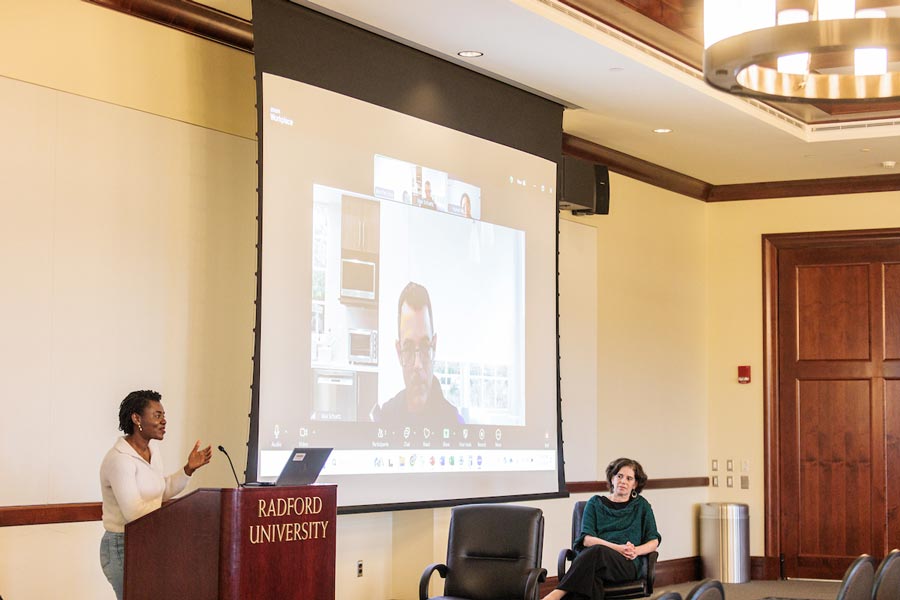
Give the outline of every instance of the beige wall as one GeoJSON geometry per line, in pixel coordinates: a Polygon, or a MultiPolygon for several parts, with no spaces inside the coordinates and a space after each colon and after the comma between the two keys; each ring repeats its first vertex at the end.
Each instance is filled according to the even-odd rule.
{"type": "MultiPolygon", "coordinates": [[[[762,234],[772,233],[900,227],[900,192],[705,204],[613,175],[611,182],[613,201],[610,215],[579,219],[598,228],[598,436],[610,443],[605,449],[602,441],[598,454],[615,454],[619,448],[629,448],[630,429],[618,427],[610,416],[622,413],[616,401],[635,401],[647,420],[646,453],[627,450],[641,458],[652,476],[671,477],[719,474],[720,487],[689,494],[688,505],[705,501],[743,502],[750,506],[751,555],[764,555],[764,436],[762,371],[762,234]],[[753,379],[750,385],[737,384],[737,365],[752,365],[753,379]],[[726,461],[733,460],[734,488],[726,488],[726,461]],[[749,476],[750,489],[739,489],[740,475],[749,476]],[[718,459],[719,472],[710,471],[711,459],[718,459]]],[[[660,549],[663,559],[698,553],[696,537],[673,554],[666,553],[671,534],[660,549]]],[[[660,521],[680,524],[694,508],[681,504],[684,514],[660,521]]]]}
{"type": "MultiPolygon", "coordinates": [[[[561,294],[598,299],[568,305],[597,327],[593,381],[564,396],[564,418],[581,426],[567,431],[566,455],[577,478],[600,477],[607,460],[622,454],[640,459],[652,477],[688,477],[709,474],[709,458],[749,460],[751,490],[696,489],[649,491],[663,535],[662,560],[697,555],[695,505],[708,499],[748,502],[751,507],[751,553],[762,555],[762,444],[760,232],[900,226],[899,193],[706,205],[614,174],[612,214],[572,220],[596,231],[596,253],[570,248],[566,266],[575,277],[561,282],[561,294]],[[734,382],[736,364],[752,364],[754,383],[740,387],[734,382]],[[580,268],[595,276],[596,288],[583,289],[590,277],[577,277],[580,268]]],[[[253,140],[255,124],[252,56],[75,0],[33,0],[0,3],[0,75],[162,117],[195,131],[168,163],[172,169],[198,164],[233,137],[253,140]]],[[[163,326],[152,377],[191,399],[168,409],[183,418],[182,430],[171,442],[173,458],[196,430],[204,437],[223,431],[238,447],[244,439],[251,346],[255,203],[235,200],[255,183],[254,151],[245,150],[231,171],[242,181],[236,188],[203,185],[180,191],[157,206],[147,197],[144,214],[158,220],[171,246],[153,265],[170,291],[153,301],[149,315],[163,326]]],[[[444,559],[449,509],[340,517],[338,524],[337,592],[341,599],[409,598],[423,564],[444,559]],[[354,565],[362,558],[366,575],[357,580],[354,565]]],[[[19,561],[0,561],[0,594],[10,597],[71,598],[73,588],[84,598],[111,597],[96,564],[97,523],[0,529],[0,556],[19,556],[19,561]],[[60,573],[59,580],[42,576],[47,571],[60,573]]],[[[53,221],[65,226],[67,196],[56,194],[56,200],[28,210],[28,219],[14,222],[18,276],[33,274],[31,296],[4,301],[3,313],[41,302],[67,306],[86,298],[52,294],[39,280],[53,260],[65,266],[68,256],[53,256],[46,243],[53,221]]],[[[545,566],[554,573],[556,551],[567,544],[572,498],[537,503],[546,514],[545,566]]],[[[122,187],[107,189],[101,198],[89,198],[93,218],[80,221],[102,235],[133,218],[116,207],[115,194],[130,194],[127,179],[120,179],[122,187]]],[[[31,160],[19,140],[3,137],[0,182],[14,181],[17,165],[32,166],[49,146],[37,147],[31,160]]],[[[82,385],[142,379],[136,363],[120,358],[110,368],[72,370],[71,376],[90,373],[82,385]]],[[[38,371],[12,395],[0,396],[0,408],[7,414],[39,416],[39,411],[21,413],[22,400],[43,382],[38,371]]],[[[36,501],[87,501],[90,491],[66,498],[44,485],[17,491],[36,501]]],[[[77,177],[89,173],[101,180],[117,157],[88,154],[77,177]]],[[[197,484],[229,486],[227,466],[218,458],[197,484]]],[[[116,252],[70,235],[71,247],[84,253],[84,268],[91,271],[91,252],[116,252]]],[[[37,353],[50,347],[21,329],[15,336],[37,353]]],[[[43,176],[22,189],[44,191],[57,180],[43,176]]],[[[112,403],[104,387],[85,397],[87,402],[112,403]]],[[[87,274],[85,281],[106,287],[94,291],[115,290],[115,283],[87,274]]],[[[147,153],[150,133],[133,138],[131,146],[147,153]]],[[[4,215],[19,210],[8,193],[3,196],[4,215]]],[[[60,365],[81,347],[58,348],[60,365]]],[[[62,411],[53,426],[78,425],[62,411]]],[[[93,403],[77,417],[101,418],[93,403]]],[[[92,329],[78,330],[90,349],[92,329]]],[[[64,94],[56,100],[79,106],[79,102],[64,94]]],[[[45,468],[46,455],[28,464],[45,468]]],[[[99,333],[115,341],[112,328],[99,333]]],[[[563,373],[568,364],[564,339],[563,373]]]]}
{"type": "Polygon", "coordinates": [[[751,555],[764,554],[764,471],[762,270],[761,234],[900,227],[900,191],[881,193],[712,204],[708,206],[709,290],[709,457],[719,459],[721,476],[727,459],[733,459],[737,477],[745,460],[749,463],[750,490],[723,488],[711,489],[710,500],[743,502],[750,505],[751,555]],[[738,365],[751,365],[753,382],[743,385],[736,382],[738,365]]]}
{"type": "MultiPolygon", "coordinates": [[[[708,440],[707,367],[708,353],[706,206],[700,202],[611,173],[612,204],[610,214],[581,218],[577,221],[597,228],[597,397],[596,401],[597,477],[602,480],[606,464],[617,456],[631,456],[640,461],[652,478],[696,477],[705,474],[708,440]]],[[[707,489],[645,491],[654,508],[663,538],[659,551],[661,561],[698,554],[694,513],[696,504],[707,501],[707,489]]],[[[568,439],[565,452],[577,451],[578,440],[568,439]]]]}
{"type": "Polygon", "coordinates": [[[701,475],[705,468],[707,417],[706,392],[707,343],[706,207],[703,203],[613,174],[610,183],[614,202],[609,216],[594,216],[587,220],[598,227],[598,383],[599,389],[598,436],[601,440],[602,469],[615,454],[635,455],[654,477],[684,477],[701,475]]]}
{"type": "Polygon", "coordinates": [[[78,0],[29,0],[25,2],[4,1],[0,6],[0,75],[120,105],[252,139],[256,132],[255,90],[252,55],[78,0]]]}
{"type": "Polygon", "coordinates": [[[764,556],[764,438],[762,368],[762,234],[773,233],[900,227],[900,192],[705,204],[612,174],[612,214],[577,219],[598,229],[598,301],[597,430],[600,467],[606,456],[622,453],[638,456],[653,477],[720,476],[720,487],[692,491],[662,508],[661,529],[666,535],[675,524],[677,550],[671,552],[672,535],[667,535],[660,549],[662,560],[699,553],[694,513],[697,502],[741,502],[750,506],[751,556],[764,556]],[[617,417],[624,415],[629,402],[644,432],[635,442],[635,427],[623,427],[617,417]],[[737,365],[751,365],[754,380],[748,385],[737,384],[737,365]],[[733,460],[734,488],[726,488],[726,461],[733,460]],[[749,476],[750,488],[740,490],[740,475],[749,476]],[[711,459],[719,460],[719,472],[711,472],[711,459]]]}
{"type": "MultiPolygon", "coordinates": [[[[6,340],[1,346],[0,410],[9,418],[0,419],[0,505],[99,501],[97,474],[100,458],[116,437],[115,409],[124,392],[138,385],[161,389],[171,420],[163,455],[171,469],[180,464],[194,440],[229,446],[239,464],[244,462],[251,368],[256,227],[255,111],[251,56],[76,0],[0,2],[0,204],[4,218],[0,224],[0,273],[8,291],[0,297],[6,340]]],[[[112,598],[112,592],[98,566],[99,522],[0,529],[0,594],[7,598],[112,598]]],[[[220,457],[196,476],[190,487],[230,485],[232,475],[220,457]]]]}

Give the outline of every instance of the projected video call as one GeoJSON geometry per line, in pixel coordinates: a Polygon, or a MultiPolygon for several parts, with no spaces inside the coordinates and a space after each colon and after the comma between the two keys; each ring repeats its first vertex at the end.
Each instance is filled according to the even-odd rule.
{"type": "Polygon", "coordinates": [[[556,163],[327,91],[266,74],[263,81],[266,106],[264,125],[265,196],[263,220],[259,448],[259,474],[262,480],[276,475],[293,447],[329,446],[335,449],[322,477],[359,474],[402,473],[554,471],[556,462],[555,220],[556,163]]]}
{"type": "Polygon", "coordinates": [[[437,211],[448,206],[445,200],[435,207],[416,206],[415,195],[409,195],[410,202],[384,200],[317,185],[313,191],[311,358],[314,382],[309,418],[320,421],[361,421],[401,425],[415,424],[440,426],[448,424],[525,425],[523,385],[524,327],[524,232],[437,211]],[[473,339],[483,340],[476,347],[470,343],[473,339]]]}

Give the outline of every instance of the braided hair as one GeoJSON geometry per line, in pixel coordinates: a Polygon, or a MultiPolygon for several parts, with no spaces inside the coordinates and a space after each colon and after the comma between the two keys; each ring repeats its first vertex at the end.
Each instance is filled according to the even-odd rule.
{"type": "Polygon", "coordinates": [[[134,432],[134,424],[131,417],[134,413],[141,415],[150,402],[161,400],[161,394],[152,390],[141,390],[131,392],[122,400],[119,410],[119,430],[123,431],[126,435],[132,435],[134,432]]]}

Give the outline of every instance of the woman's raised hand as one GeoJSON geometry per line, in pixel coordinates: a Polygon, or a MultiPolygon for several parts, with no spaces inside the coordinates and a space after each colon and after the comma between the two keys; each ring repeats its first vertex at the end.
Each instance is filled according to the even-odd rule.
{"type": "Polygon", "coordinates": [[[190,477],[196,470],[210,462],[212,453],[211,450],[211,446],[201,449],[199,448],[200,444],[200,440],[197,440],[193,448],[188,457],[187,463],[184,468],[184,472],[190,477]]]}

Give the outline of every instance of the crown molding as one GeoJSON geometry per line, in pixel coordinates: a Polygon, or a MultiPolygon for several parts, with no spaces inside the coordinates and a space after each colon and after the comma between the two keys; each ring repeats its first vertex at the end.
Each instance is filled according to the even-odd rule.
{"type": "Polygon", "coordinates": [[[864,176],[751,183],[712,186],[706,202],[716,202],[810,196],[821,196],[894,191],[900,190],[900,173],[889,175],[864,176]]]}
{"type": "Polygon", "coordinates": [[[584,139],[568,134],[563,134],[563,153],[607,166],[613,172],[674,192],[706,202],[721,202],[796,197],[837,195],[896,191],[900,190],[900,174],[748,183],[714,185],[584,139]]]}
{"type": "Polygon", "coordinates": [[[632,156],[573,135],[563,133],[563,154],[573,156],[607,166],[610,170],[625,176],[693,198],[706,201],[712,186],[708,183],[661,166],[632,156]]]}
{"type": "Polygon", "coordinates": [[[82,0],[88,3],[111,9],[210,40],[249,53],[253,52],[253,38],[252,25],[249,21],[190,0],[82,0]]]}
{"type": "MultiPolygon", "coordinates": [[[[715,185],[576,136],[564,133],[562,153],[607,166],[613,172],[683,195],[706,202],[716,202],[895,191],[900,190],[900,174],[871,176],[715,185]]],[[[108,8],[141,18],[250,53],[253,51],[253,34],[251,22],[190,0],[81,0],[89,3],[108,8]]],[[[581,4],[571,1],[567,4],[581,4]]]]}

